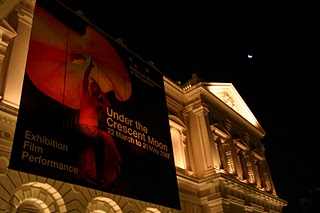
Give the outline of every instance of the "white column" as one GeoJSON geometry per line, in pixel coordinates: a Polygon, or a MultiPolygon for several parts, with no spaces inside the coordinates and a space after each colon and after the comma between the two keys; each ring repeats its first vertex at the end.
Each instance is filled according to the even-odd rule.
{"type": "Polygon", "coordinates": [[[26,61],[27,56],[32,25],[33,14],[33,9],[30,8],[30,5],[26,5],[22,3],[17,7],[17,22],[16,31],[18,35],[14,39],[12,45],[11,51],[6,53],[6,57],[11,60],[8,63],[5,79],[5,86],[3,92],[2,102],[13,107],[18,108],[20,103],[22,87],[24,77],[26,61]]]}

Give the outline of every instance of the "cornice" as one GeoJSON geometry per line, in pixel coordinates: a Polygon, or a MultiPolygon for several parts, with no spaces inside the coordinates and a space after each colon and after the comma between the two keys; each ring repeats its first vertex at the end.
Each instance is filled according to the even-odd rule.
{"type": "Polygon", "coordinates": [[[169,112],[172,110],[170,109],[174,109],[174,111],[183,111],[184,109],[184,108],[183,104],[178,102],[173,98],[169,96],[166,96],[166,101],[169,112]]]}
{"type": "Polygon", "coordinates": [[[223,138],[227,138],[230,136],[218,128],[213,125],[210,126],[212,133],[213,133],[223,138]]]}
{"type": "MultiPolygon", "coordinates": [[[[200,179],[195,178],[191,177],[186,177],[186,175],[182,175],[178,174],[177,176],[180,192],[184,193],[190,196],[191,194],[194,198],[196,197],[200,199],[199,195],[205,194],[207,198],[214,196],[215,193],[218,193],[215,189],[215,186],[219,186],[220,190],[219,193],[223,194],[223,191],[226,190],[228,191],[227,196],[231,196],[233,201],[237,196],[237,198],[241,197],[241,193],[245,194],[260,201],[271,204],[277,206],[287,206],[287,202],[267,192],[262,191],[255,187],[247,183],[244,183],[234,178],[227,174],[218,173],[212,176],[200,179]]],[[[256,208],[260,209],[261,207],[256,204],[252,203],[251,205],[256,208]]]]}
{"type": "Polygon", "coordinates": [[[16,108],[3,103],[1,100],[1,96],[0,99],[0,113],[5,113],[15,117],[16,118],[18,114],[18,109],[16,108]]]}
{"type": "Polygon", "coordinates": [[[226,174],[219,173],[220,175],[219,179],[223,185],[238,191],[242,192],[255,198],[260,200],[264,200],[277,206],[286,206],[287,202],[267,192],[259,190],[259,189],[247,183],[244,183],[240,181],[233,178],[226,174]]]}
{"type": "Polygon", "coordinates": [[[164,85],[165,91],[167,98],[170,98],[176,102],[183,104],[185,98],[184,91],[175,83],[166,77],[164,75],[164,85]]]}

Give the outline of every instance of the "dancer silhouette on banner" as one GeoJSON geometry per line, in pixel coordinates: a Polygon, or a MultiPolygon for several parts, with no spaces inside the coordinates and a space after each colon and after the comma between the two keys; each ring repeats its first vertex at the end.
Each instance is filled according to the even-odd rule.
{"type": "MultiPolygon", "coordinates": [[[[110,104],[98,83],[93,77],[89,77],[91,72],[95,66],[92,57],[90,57],[88,66],[85,71],[82,84],[82,92],[79,113],[79,129],[84,135],[95,138],[95,142],[82,153],[80,157],[80,165],[82,178],[91,183],[97,184],[104,187],[108,186],[116,180],[120,173],[120,163],[122,158],[111,135],[99,128],[98,124],[99,122],[99,113],[103,113],[110,104]]],[[[84,55],[72,53],[70,56],[72,61],[76,60],[87,61],[84,55]]]]}

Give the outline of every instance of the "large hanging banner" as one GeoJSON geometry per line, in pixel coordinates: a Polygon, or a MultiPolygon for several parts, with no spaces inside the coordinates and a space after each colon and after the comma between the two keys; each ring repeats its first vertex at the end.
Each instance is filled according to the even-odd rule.
{"type": "Polygon", "coordinates": [[[177,209],[180,209],[178,190],[164,89],[163,77],[161,73],[123,46],[74,14],[67,16],[65,23],[60,13],[59,19],[37,3],[34,18],[27,61],[20,106],[10,162],[11,169],[59,180],[177,209]]]}

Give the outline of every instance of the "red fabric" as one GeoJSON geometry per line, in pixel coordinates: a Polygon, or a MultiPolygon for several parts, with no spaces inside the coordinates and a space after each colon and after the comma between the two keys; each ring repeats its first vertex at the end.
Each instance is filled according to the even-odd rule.
{"type": "Polygon", "coordinates": [[[85,35],[82,36],[67,27],[40,7],[36,6],[31,36],[27,61],[26,72],[31,80],[40,91],[61,103],[74,109],[78,109],[80,104],[81,90],[81,85],[85,69],[85,65],[80,63],[73,63],[69,53],[78,53],[93,58],[96,64],[96,67],[92,75],[98,82],[104,92],[113,90],[120,101],[126,101],[131,95],[131,84],[127,69],[116,51],[106,38],[100,32],[89,26],[87,26],[85,35]]]}
{"type": "Polygon", "coordinates": [[[91,137],[96,139],[94,143],[87,147],[82,153],[80,157],[80,167],[83,178],[89,182],[96,183],[104,187],[109,185],[115,181],[120,174],[121,169],[119,164],[122,162],[122,158],[118,150],[112,137],[107,133],[101,130],[96,127],[85,125],[80,125],[80,130],[87,136],[91,137]]]}

